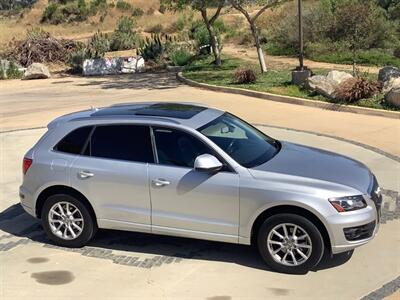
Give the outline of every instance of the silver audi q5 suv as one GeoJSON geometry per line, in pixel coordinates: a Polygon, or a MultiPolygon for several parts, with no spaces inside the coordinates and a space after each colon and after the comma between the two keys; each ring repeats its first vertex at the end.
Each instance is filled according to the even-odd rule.
{"type": "Polygon", "coordinates": [[[243,244],[256,244],[262,257],[269,266],[280,272],[303,273],[317,265],[325,251],[334,254],[349,251],[370,241],[377,232],[382,199],[376,178],[366,166],[350,158],[318,149],[273,139],[232,114],[200,105],[185,103],[139,103],[116,105],[100,109],[93,109],[62,116],[51,122],[45,135],[26,154],[23,160],[23,183],[19,190],[22,207],[31,215],[40,219],[49,238],[59,245],[69,247],[81,247],[93,238],[98,228],[115,229],[178,236],[243,244]]]}

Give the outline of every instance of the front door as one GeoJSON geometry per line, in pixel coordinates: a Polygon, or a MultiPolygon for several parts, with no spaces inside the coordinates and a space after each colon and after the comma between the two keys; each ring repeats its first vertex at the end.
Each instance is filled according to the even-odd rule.
{"type": "Polygon", "coordinates": [[[206,153],[216,155],[209,147],[196,137],[188,133],[176,129],[153,127],[153,133],[158,163],[149,165],[150,190],[152,207],[152,231],[156,233],[163,233],[215,240],[223,240],[236,243],[238,239],[239,207],[239,175],[226,167],[218,172],[211,173],[193,170],[194,161],[197,156],[206,153]]]}
{"type": "Polygon", "coordinates": [[[94,207],[98,221],[100,227],[119,229],[145,231],[151,231],[151,209],[149,193],[148,164],[154,162],[150,136],[150,130],[149,126],[127,125],[100,125],[94,129],[84,154],[79,156],[74,162],[71,168],[71,185],[84,194],[94,207]]]}

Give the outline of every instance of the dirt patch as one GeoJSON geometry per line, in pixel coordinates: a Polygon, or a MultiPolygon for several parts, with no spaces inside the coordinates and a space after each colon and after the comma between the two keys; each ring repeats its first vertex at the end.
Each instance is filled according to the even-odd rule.
{"type": "MultiPolygon", "coordinates": [[[[223,52],[228,55],[235,57],[240,58],[253,63],[258,64],[257,54],[254,48],[241,46],[237,46],[232,44],[224,45],[223,52]]],[[[292,69],[297,66],[299,63],[297,58],[293,57],[277,56],[265,55],[266,62],[268,68],[273,69],[292,69]]],[[[352,71],[352,65],[337,64],[318,62],[306,59],[304,62],[309,68],[314,69],[331,69],[346,71],[352,71]]],[[[378,73],[380,68],[379,67],[357,66],[361,72],[378,73]]]]}
{"type": "Polygon", "coordinates": [[[67,284],[73,281],[75,277],[74,277],[73,273],[72,273],[68,271],[46,271],[44,272],[32,273],[30,278],[34,278],[38,283],[49,285],[60,285],[67,284]]]}

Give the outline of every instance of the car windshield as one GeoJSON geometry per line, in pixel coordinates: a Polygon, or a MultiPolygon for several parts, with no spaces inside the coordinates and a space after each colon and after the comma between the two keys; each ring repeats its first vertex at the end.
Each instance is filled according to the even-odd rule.
{"type": "Polygon", "coordinates": [[[199,128],[198,131],[210,139],[237,162],[241,165],[247,168],[252,168],[262,164],[268,161],[278,153],[280,149],[280,143],[277,141],[267,136],[257,129],[240,119],[228,113],[225,113],[214,120],[199,128]]]}

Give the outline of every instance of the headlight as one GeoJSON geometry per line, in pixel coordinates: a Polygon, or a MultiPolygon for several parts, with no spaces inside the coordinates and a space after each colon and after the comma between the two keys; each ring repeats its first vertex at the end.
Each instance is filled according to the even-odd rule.
{"type": "Polygon", "coordinates": [[[365,201],[363,196],[361,195],[355,195],[357,196],[352,196],[337,198],[330,198],[329,200],[330,202],[338,212],[345,212],[352,211],[364,208],[367,206],[366,201],[365,201]]]}

